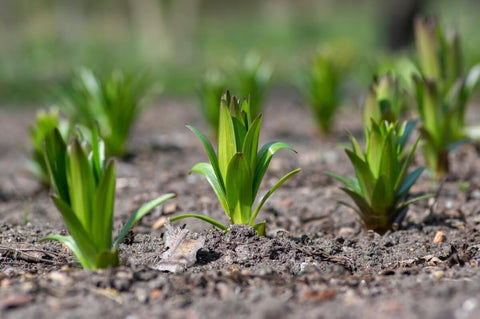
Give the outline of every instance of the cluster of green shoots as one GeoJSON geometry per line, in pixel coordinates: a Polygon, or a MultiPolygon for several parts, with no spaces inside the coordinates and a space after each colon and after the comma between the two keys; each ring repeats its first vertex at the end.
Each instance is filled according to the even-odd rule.
{"type": "Polygon", "coordinates": [[[100,136],[105,142],[107,156],[124,156],[126,152],[126,144],[133,124],[145,107],[158,92],[159,88],[153,83],[149,77],[143,74],[126,74],[118,70],[114,71],[110,76],[104,79],[97,76],[89,69],[83,68],[75,73],[69,86],[61,91],[59,106],[71,122],[89,127],[95,122],[98,122],[100,136]]]}
{"type": "Polygon", "coordinates": [[[27,168],[31,174],[35,176],[40,183],[47,187],[50,186],[50,179],[47,166],[44,155],[43,148],[43,143],[45,140],[47,135],[51,133],[56,127],[64,138],[68,136],[69,130],[69,123],[61,120],[58,113],[58,110],[53,108],[47,111],[41,110],[37,113],[35,123],[30,126],[29,129],[30,143],[32,148],[27,164],[27,168]]]}
{"type": "Polygon", "coordinates": [[[404,112],[407,107],[408,97],[406,90],[403,90],[400,86],[398,78],[394,77],[390,74],[388,74],[378,79],[376,77],[369,87],[363,105],[363,121],[369,128],[371,123],[380,123],[386,121],[392,123],[399,121],[402,113],[404,112]]]}
{"type": "MultiPolygon", "coordinates": [[[[342,202],[357,212],[366,228],[382,233],[397,228],[405,216],[411,203],[433,196],[429,194],[409,198],[409,191],[423,171],[423,167],[409,171],[420,137],[427,165],[439,178],[448,172],[448,152],[465,138],[465,115],[467,103],[480,77],[480,64],[464,74],[458,35],[441,29],[435,20],[426,21],[418,19],[415,24],[415,35],[421,70],[414,78],[416,95],[421,123],[420,135],[412,145],[406,146],[416,125],[416,121],[399,122],[408,102],[406,91],[401,88],[397,79],[388,74],[372,83],[366,95],[363,112],[365,146],[363,150],[355,137],[350,135],[351,148],[345,150],[354,168],[355,177],[348,178],[329,172],[331,176],[345,184],[341,189],[351,198],[354,204],[342,202]]],[[[119,265],[118,248],[128,231],[147,213],[175,195],[166,194],[145,204],[133,214],[113,241],[113,220],[115,193],[115,162],[106,157],[125,155],[128,136],[134,122],[148,101],[157,91],[147,76],[113,72],[107,79],[101,79],[88,69],[81,69],[76,74],[69,88],[63,91],[59,105],[71,122],[94,129],[74,138],[69,137],[70,125],[62,122],[56,110],[38,113],[36,123],[29,129],[32,147],[30,169],[46,185],[51,185],[54,190],[52,198],[69,232],[69,236],[49,235],[45,240],[56,240],[68,246],[84,268],[96,269],[119,265]]],[[[289,145],[281,142],[270,142],[259,148],[259,139],[262,120],[261,111],[272,71],[255,53],[246,56],[245,64],[232,74],[238,93],[246,98],[242,102],[226,91],[226,77],[220,72],[207,73],[202,89],[202,111],[218,137],[217,151],[203,133],[193,126],[186,126],[200,139],[210,161],[195,164],[190,171],[202,174],[210,184],[231,224],[246,224],[254,228],[260,236],[265,234],[265,220],[256,222],[259,212],[269,197],[286,181],[299,172],[299,168],[286,173],[257,201],[259,189],[274,154],[281,149],[295,150],[289,145]]],[[[345,72],[345,65],[339,64],[331,53],[319,52],[309,69],[305,92],[319,126],[325,132],[329,132],[340,101],[339,87],[345,72]]],[[[228,225],[207,216],[195,214],[184,214],[170,219],[174,221],[190,217],[199,218],[227,232],[228,225]]]]}
{"type": "Polygon", "coordinates": [[[118,249],[128,231],[145,215],[158,205],[171,198],[175,194],[166,194],[145,204],[133,214],[121,230],[115,241],[112,240],[115,191],[115,161],[105,159],[105,145],[98,135],[96,127],[92,131],[92,144],[75,138],[67,144],[57,128],[45,135],[44,146],[44,157],[55,193],[51,196],[54,203],[61,215],[70,236],[54,235],[47,236],[44,240],[56,240],[66,245],[73,253],[84,268],[93,269],[105,268],[119,265],[118,249]]]}
{"type": "MultiPolygon", "coordinates": [[[[333,50],[337,47],[326,46],[317,52],[308,68],[304,74],[301,89],[312,112],[318,126],[323,133],[330,133],[334,120],[342,99],[341,85],[346,75],[352,58],[348,55],[339,55],[337,50],[333,50]]],[[[338,48],[347,49],[343,46],[338,48]]]]}
{"type": "Polygon", "coordinates": [[[467,105],[473,90],[480,78],[480,64],[474,67],[465,73],[462,58],[459,35],[453,31],[441,28],[435,19],[425,20],[420,18],[415,21],[415,39],[418,53],[421,75],[414,77],[418,109],[421,121],[421,133],[423,141],[422,147],[426,163],[437,179],[445,176],[449,169],[448,153],[466,138],[465,129],[465,117],[467,105]]]}
{"type": "Polygon", "coordinates": [[[249,52],[245,57],[243,64],[238,67],[233,74],[233,78],[236,82],[236,92],[241,96],[250,100],[250,106],[251,116],[255,117],[261,113],[263,108],[268,88],[272,79],[273,69],[268,63],[264,62],[256,52],[249,52]]]}
{"type": "Polygon", "coordinates": [[[218,135],[219,111],[218,105],[218,101],[220,101],[223,94],[227,89],[226,77],[223,73],[218,70],[212,69],[206,73],[201,84],[200,93],[200,110],[207,122],[211,129],[213,134],[216,136],[218,135]]]}
{"type": "Polygon", "coordinates": [[[424,198],[431,197],[428,194],[407,200],[408,192],[423,171],[423,167],[417,169],[412,172],[408,172],[419,139],[410,147],[406,149],[406,144],[415,124],[414,122],[404,122],[400,127],[395,123],[384,121],[378,124],[372,120],[370,127],[365,129],[365,151],[361,148],[357,140],[350,134],[351,148],[345,150],[354,168],[356,177],[349,179],[333,173],[328,174],[344,183],[347,187],[340,188],[354,201],[356,207],[342,201],[342,203],[352,208],[357,212],[367,229],[371,229],[381,234],[398,226],[407,213],[409,204],[424,198]]]}
{"type": "MultiPolygon", "coordinates": [[[[254,204],[262,180],[273,156],[278,150],[285,149],[294,150],[291,146],[281,142],[271,142],[266,144],[258,150],[258,143],[262,118],[261,113],[252,119],[249,100],[245,100],[241,103],[227,91],[223,96],[220,104],[219,119],[219,125],[218,148],[216,153],[208,138],[195,127],[187,126],[201,141],[207,153],[210,163],[197,163],[190,172],[197,172],[205,176],[212,187],[231,224],[246,224],[254,227],[259,235],[265,235],[265,220],[256,224],[255,220],[260,210],[272,193],[291,177],[301,170],[296,169],[286,174],[264,195],[254,209],[254,204]]],[[[174,221],[189,217],[199,218],[223,230],[228,230],[227,226],[207,216],[194,214],[186,214],[170,219],[174,221]]]]}
{"type": "Polygon", "coordinates": [[[227,89],[227,78],[233,83],[234,91],[244,98],[250,100],[251,117],[255,117],[260,114],[264,106],[265,97],[273,75],[273,70],[271,66],[263,61],[257,53],[253,52],[249,52],[245,57],[243,63],[233,65],[227,68],[225,66],[226,71],[221,71],[218,69],[213,69],[206,73],[201,84],[200,99],[201,112],[209,125],[214,136],[218,136],[219,111],[218,104],[223,94],[227,89]]]}

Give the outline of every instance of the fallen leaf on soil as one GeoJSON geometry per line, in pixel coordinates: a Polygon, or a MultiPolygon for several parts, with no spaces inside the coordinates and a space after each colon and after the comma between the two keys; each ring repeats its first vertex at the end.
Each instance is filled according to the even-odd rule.
{"type": "Polygon", "coordinates": [[[436,243],[441,243],[446,241],[446,237],[445,233],[441,232],[443,231],[438,231],[435,235],[433,242],[436,243]]]}
{"type": "Polygon", "coordinates": [[[25,305],[31,302],[32,298],[27,294],[17,294],[15,295],[8,296],[1,298],[0,299],[0,309],[8,309],[17,307],[25,305]]]}
{"type": "Polygon", "coordinates": [[[164,226],[166,227],[165,240],[165,246],[169,248],[162,254],[161,261],[151,267],[156,270],[173,272],[175,273],[183,271],[187,268],[195,264],[198,250],[204,246],[205,242],[205,238],[197,234],[191,234],[189,230],[172,226],[169,222],[164,226]]]}
{"type": "Polygon", "coordinates": [[[160,216],[157,220],[152,226],[152,229],[155,230],[159,229],[160,228],[165,224],[166,220],[167,220],[165,216],[160,216]]]}

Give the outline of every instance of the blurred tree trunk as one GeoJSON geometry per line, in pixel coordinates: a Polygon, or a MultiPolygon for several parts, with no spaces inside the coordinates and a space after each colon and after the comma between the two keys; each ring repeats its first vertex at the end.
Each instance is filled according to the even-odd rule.
{"type": "Polygon", "coordinates": [[[173,40],[168,29],[167,13],[164,11],[168,11],[164,5],[166,1],[148,0],[128,0],[129,6],[132,16],[132,21],[144,53],[150,61],[164,61],[170,58],[172,50],[172,42],[173,40]]]}
{"type": "Polygon", "coordinates": [[[385,27],[383,28],[387,47],[391,50],[398,50],[410,44],[413,39],[413,23],[415,16],[419,15],[427,3],[427,0],[380,0],[381,16],[381,24],[385,27]]]}
{"type": "Polygon", "coordinates": [[[58,31],[62,42],[66,47],[70,47],[74,45],[81,39],[84,33],[84,21],[85,15],[84,8],[84,4],[82,0],[64,0],[55,5],[56,13],[56,18],[58,27],[58,31]]]}
{"type": "Polygon", "coordinates": [[[196,32],[198,27],[198,21],[200,5],[200,0],[173,0],[170,14],[172,31],[175,41],[175,56],[181,63],[192,63],[196,55],[194,51],[195,47],[196,32]]]}
{"type": "Polygon", "coordinates": [[[175,0],[171,1],[165,0],[128,0],[132,14],[132,19],[144,51],[152,61],[159,60],[167,61],[173,58],[178,61],[186,63],[191,63],[195,55],[194,52],[195,32],[197,27],[200,0],[175,0]]]}

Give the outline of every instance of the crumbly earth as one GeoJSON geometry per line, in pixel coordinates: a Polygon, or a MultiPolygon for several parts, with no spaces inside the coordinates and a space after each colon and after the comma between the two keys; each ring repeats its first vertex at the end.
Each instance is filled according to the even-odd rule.
{"type": "MultiPolygon", "coordinates": [[[[413,205],[399,230],[382,235],[363,230],[354,211],[338,204],[337,200],[346,198],[337,188],[341,185],[324,173],[329,170],[341,174],[353,174],[352,168],[343,152],[343,144],[347,141],[346,130],[361,137],[360,111],[356,108],[344,109],[331,137],[317,134],[307,112],[290,92],[276,94],[269,100],[263,123],[261,141],[280,140],[293,145],[299,154],[283,151],[275,156],[261,189],[265,190],[290,169],[301,167],[303,171],[285,184],[269,200],[258,218],[267,220],[267,236],[259,237],[247,226],[232,226],[229,232],[224,233],[196,220],[185,220],[175,223],[205,237],[205,245],[197,254],[197,263],[184,272],[175,274],[153,270],[150,266],[164,251],[164,228],[152,229],[167,217],[182,213],[202,213],[227,222],[213,192],[201,175],[187,175],[193,163],[208,160],[200,143],[183,125],[189,123],[206,132],[205,124],[200,120],[193,101],[164,100],[144,113],[133,132],[130,144],[131,155],[118,162],[115,224],[118,229],[131,213],[144,202],[166,192],[175,192],[179,196],[144,218],[121,247],[121,267],[99,271],[81,270],[69,251],[57,243],[39,241],[46,235],[57,233],[65,234],[65,229],[45,190],[29,177],[24,168],[25,151],[28,147],[27,127],[34,117],[34,109],[0,108],[0,273],[0,318],[7,318],[391,318],[480,318],[480,233],[480,164],[477,145],[466,144],[454,151],[451,157],[451,173],[443,182],[432,182],[425,173],[411,191],[416,194],[437,193],[435,200],[425,200],[413,205]]],[[[419,152],[413,166],[421,166],[422,160],[419,152]]]]}

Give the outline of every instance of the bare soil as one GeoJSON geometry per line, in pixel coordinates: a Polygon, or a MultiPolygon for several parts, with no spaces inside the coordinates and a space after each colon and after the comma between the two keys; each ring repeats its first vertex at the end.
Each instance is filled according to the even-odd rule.
{"type": "MultiPolygon", "coordinates": [[[[232,226],[227,234],[194,219],[175,223],[205,237],[205,245],[197,254],[197,262],[184,272],[175,274],[151,269],[151,262],[165,251],[164,228],[151,229],[157,221],[181,213],[202,213],[226,222],[223,212],[207,182],[199,175],[187,175],[191,165],[208,159],[199,141],[183,125],[188,123],[207,131],[191,101],[165,100],[145,112],[132,134],[129,159],[118,161],[115,224],[118,229],[131,213],[145,201],[167,192],[176,192],[178,197],[144,218],[135,228],[128,241],[121,246],[122,267],[97,271],[81,270],[66,248],[55,242],[40,242],[44,236],[55,233],[65,234],[65,229],[45,190],[27,175],[24,168],[25,151],[28,147],[27,127],[34,117],[34,110],[0,108],[0,294],[0,318],[382,318],[480,318],[480,233],[480,164],[477,147],[468,143],[451,153],[452,171],[443,183],[432,182],[425,173],[411,191],[417,194],[433,192],[438,194],[435,200],[425,200],[412,205],[400,229],[382,236],[363,229],[355,213],[336,202],[346,197],[337,189],[340,184],[326,175],[326,171],[353,175],[353,170],[343,151],[343,144],[347,142],[346,129],[361,136],[360,111],[353,108],[343,110],[332,136],[317,135],[307,111],[288,94],[277,93],[268,101],[261,138],[263,142],[278,140],[290,143],[299,154],[283,151],[276,155],[262,185],[264,191],[288,170],[301,166],[303,171],[285,184],[269,200],[258,218],[267,220],[267,236],[259,237],[247,226],[232,226]]],[[[423,164],[419,152],[413,166],[423,164]]]]}

